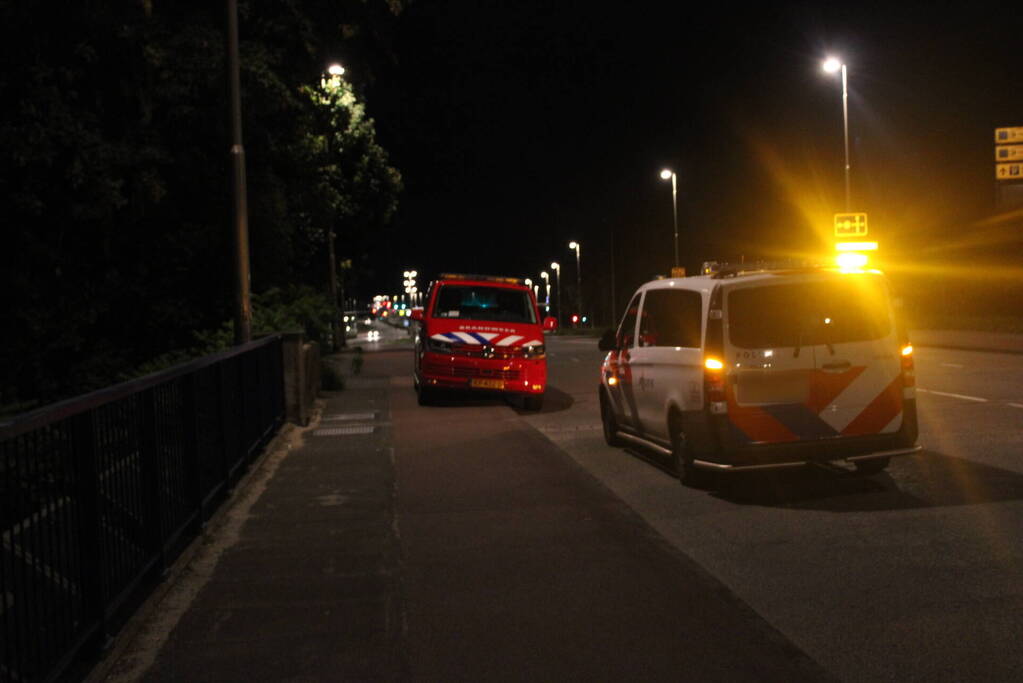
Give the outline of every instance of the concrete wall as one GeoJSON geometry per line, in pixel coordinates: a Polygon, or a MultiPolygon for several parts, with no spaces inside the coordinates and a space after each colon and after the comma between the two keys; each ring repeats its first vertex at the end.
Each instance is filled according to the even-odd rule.
{"type": "Polygon", "coordinates": [[[320,349],[317,343],[306,342],[302,333],[296,332],[283,333],[284,377],[285,407],[288,421],[303,426],[308,424],[316,397],[320,386],[320,349]]]}

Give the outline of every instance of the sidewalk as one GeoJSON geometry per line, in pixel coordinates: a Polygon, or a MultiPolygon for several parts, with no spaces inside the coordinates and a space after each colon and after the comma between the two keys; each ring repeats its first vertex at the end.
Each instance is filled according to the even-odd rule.
{"type": "Polygon", "coordinates": [[[399,554],[394,525],[394,477],[387,398],[387,380],[353,378],[344,392],[327,393],[321,414],[307,427],[297,431],[289,447],[268,455],[240,486],[224,515],[209,531],[199,550],[158,605],[147,604],[141,630],[108,664],[109,676],[94,671],[92,681],[254,681],[402,680],[404,671],[398,566],[399,554]]]}

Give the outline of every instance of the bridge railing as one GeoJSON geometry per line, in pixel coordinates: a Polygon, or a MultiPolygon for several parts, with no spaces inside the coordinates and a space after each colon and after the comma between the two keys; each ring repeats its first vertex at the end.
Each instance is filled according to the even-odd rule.
{"type": "Polygon", "coordinates": [[[193,538],[248,465],[285,420],[281,336],[270,336],[234,349],[22,415],[0,425],[0,682],[54,680],[87,648],[99,648],[193,538]]]}

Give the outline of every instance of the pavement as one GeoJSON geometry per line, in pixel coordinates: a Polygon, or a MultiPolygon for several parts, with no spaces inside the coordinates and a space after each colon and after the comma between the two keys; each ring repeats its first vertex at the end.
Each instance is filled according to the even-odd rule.
{"type": "MultiPolygon", "coordinates": [[[[451,680],[831,680],[829,675],[700,567],[667,544],[643,520],[561,450],[513,414],[494,425],[486,440],[468,438],[449,425],[445,441],[429,442],[427,419],[452,419],[456,411],[416,412],[407,370],[409,351],[395,341],[364,355],[361,374],[349,376],[345,391],[323,393],[320,411],[308,427],[291,429],[254,467],[192,548],[176,563],[167,582],[119,634],[115,648],[90,674],[89,683],[139,681],[357,680],[362,681],[451,680]],[[492,468],[466,475],[487,450],[492,468]],[[397,400],[406,428],[392,420],[397,400]],[[514,456],[501,450],[501,444],[518,444],[514,456]]],[[[1022,336],[918,330],[916,344],[1023,353],[1022,336]]],[[[492,411],[471,419],[480,426],[494,420],[492,411]]]]}

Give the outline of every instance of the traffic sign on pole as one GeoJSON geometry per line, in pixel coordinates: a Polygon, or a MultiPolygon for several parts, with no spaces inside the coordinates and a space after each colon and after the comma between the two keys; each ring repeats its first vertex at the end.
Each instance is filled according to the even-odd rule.
{"type": "Polygon", "coordinates": [[[999,145],[1008,144],[1016,144],[1023,143],[1023,127],[1005,127],[1001,128],[996,128],[994,132],[995,136],[995,143],[999,145]]]}
{"type": "Polygon", "coordinates": [[[1023,180],[1023,164],[1019,163],[996,163],[996,178],[1000,180],[1023,180]]]}
{"type": "Polygon", "coordinates": [[[1023,144],[1018,145],[1004,145],[995,147],[995,157],[996,161],[1000,162],[1019,161],[1023,160],[1023,144]]]}
{"type": "Polygon", "coordinates": [[[839,238],[850,237],[859,237],[866,236],[868,232],[867,213],[836,213],[834,216],[834,235],[839,238]]]}

